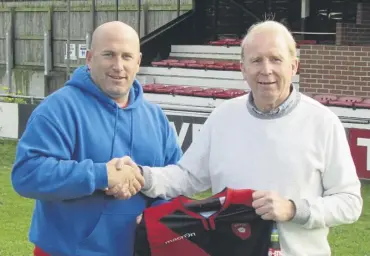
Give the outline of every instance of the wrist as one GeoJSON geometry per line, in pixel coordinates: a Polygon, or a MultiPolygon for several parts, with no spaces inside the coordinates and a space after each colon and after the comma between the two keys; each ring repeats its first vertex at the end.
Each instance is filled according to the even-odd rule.
{"type": "Polygon", "coordinates": [[[310,213],[310,209],[308,201],[306,199],[302,199],[300,200],[295,200],[297,201],[292,200],[288,200],[294,205],[294,214],[291,220],[290,221],[297,224],[304,225],[309,219],[311,214],[310,213]]]}
{"type": "Polygon", "coordinates": [[[288,200],[289,207],[287,208],[289,208],[289,212],[288,221],[292,220],[295,217],[296,213],[296,206],[293,200],[288,200]]]}
{"type": "Polygon", "coordinates": [[[139,165],[138,166],[139,170],[141,175],[144,176],[143,167],[139,165]]]}
{"type": "Polygon", "coordinates": [[[103,163],[98,163],[94,164],[95,185],[95,189],[99,190],[100,189],[104,189],[108,187],[109,181],[108,169],[106,165],[103,163]]]}
{"type": "Polygon", "coordinates": [[[142,175],[144,178],[144,183],[145,183],[143,188],[141,189],[144,191],[150,190],[152,187],[153,182],[152,179],[152,173],[149,167],[144,166],[139,166],[140,172],[141,170],[142,175]]]}

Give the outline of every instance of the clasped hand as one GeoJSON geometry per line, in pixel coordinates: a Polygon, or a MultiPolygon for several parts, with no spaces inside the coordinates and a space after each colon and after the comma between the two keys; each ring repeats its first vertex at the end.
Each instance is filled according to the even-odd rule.
{"type": "Polygon", "coordinates": [[[126,156],[122,158],[115,158],[107,163],[108,177],[108,188],[105,189],[105,194],[113,196],[118,199],[127,199],[139,192],[144,185],[144,177],[142,176],[138,167],[132,160],[130,157],[126,156]]]}
{"type": "Polygon", "coordinates": [[[296,210],[294,205],[292,201],[286,199],[274,192],[266,191],[255,191],[252,196],[253,200],[252,207],[255,208],[256,213],[261,216],[262,219],[267,220],[271,220],[279,222],[290,221],[295,215],[296,210]]]}
{"type": "MultiPolygon", "coordinates": [[[[141,174],[139,168],[130,157],[126,156],[122,158],[116,158],[107,163],[108,175],[108,188],[105,189],[105,194],[113,196],[118,199],[128,199],[140,191],[144,184],[144,178],[141,174]]],[[[282,197],[276,193],[268,191],[255,191],[252,196],[253,200],[252,207],[255,208],[256,213],[261,216],[262,219],[282,222],[291,220],[295,215],[296,210],[293,202],[282,197]]]]}

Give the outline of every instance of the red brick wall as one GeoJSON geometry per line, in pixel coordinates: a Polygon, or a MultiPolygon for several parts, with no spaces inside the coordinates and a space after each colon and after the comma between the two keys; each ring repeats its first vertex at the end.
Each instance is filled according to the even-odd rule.
{"type": "Polygon", "coordinates": [[[351,23],[337,23],[336,26],[336,45],[370,45],[370,23],[369,25],[361,24],[362,25],[351,23]]]}
{"type": "Polygon", "coordinates": [[[370,45],[370,3],[357,3],[356,23],[336,23],[336,45],[370,45]]]}
{"type": "Polygon", "coordinates": [[[356,24],[370,25],[370,3],[359,3],[358,2],[357,7],[356,24]]]}
{"type": "Polygon", "coordinates": [[[370,97],[370,46],[347,46],[325,45],[302,45],[300,48],[300,91],[308,93],[321,94],[333,94],[339,96],[353,96],[370,97]]]}

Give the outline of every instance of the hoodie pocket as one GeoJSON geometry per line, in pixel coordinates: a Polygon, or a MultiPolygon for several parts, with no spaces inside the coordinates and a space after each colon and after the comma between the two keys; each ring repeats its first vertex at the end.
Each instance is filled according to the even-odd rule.
{"type": "Polygon", "coordinates": [[[146,200],[142,195],[138,194],[127,200],[122,200],[112,199],[108,201],[107,202],[103,210],[103,214],[110,215],[122,214],[127,215],[136,215],[136,216],[140,215],[145,208],[146,206],[146,200]]]}
{"type": "Polygon", "coordinates": [[[136,217],[141,214],[145,207],[146,202],[143,196],[138,194],[127,200],[108,199],[106,202],[99,220],[89,235],[78,244],[77,250],[75,256],[133,256],[134,240],[136,229],[136,217]]]}
{"type": "Polygon", "coordinates": [[[133,255],[134,241],[136,226],[136,214],[117,214],[115,215],[103,213],[95,227],[89,235],[79,243],[77,247],[76,256],[129,256],[133,255]]]}

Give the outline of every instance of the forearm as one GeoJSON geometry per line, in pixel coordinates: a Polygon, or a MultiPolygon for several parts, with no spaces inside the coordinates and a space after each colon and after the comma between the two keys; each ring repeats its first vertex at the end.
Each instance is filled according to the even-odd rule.
{"type": "Polygon", "coordinates": [[[322,140],[323,144],[323,166],[321,178],[321,183],[323,190],[322,196],[315,198],[307,198],[306,203],[302,200],[297,202],[297,217],[292,220],[303,224],[304,227],[309,229],[338,226],[337,225],[353,223],[358,219],[361,213],[363,205],[363,201],[361,195],[361,184],[356,172],[356,167],[352,158],[351,153],[343,125],[337,117],[333,115],[326,120],[325,130],[321,132],[325,135],[322,140]],[[299,218],[305,215],[310,215],[306,222],[303,222],[303,218],[299,218]]]}
{"type": "Polygon", "coordinates": [[[184,168],[179,165],[169,165],[165,167],[149,168],[151,167],[143,167],[143,172],[145,180],[145,185],[142,192],[149,197],[154,198],[159,197],[164,199],[168,199],[176,197],[180,195],[191,196],[197,193],[208,189],[207,185],[184,168]]]}
{"type": "Polygon", "coordinates": [[[363,202],[361,195],[360,188],[361,187],[360,182],[355,182],[352,186],[348,186],[345,190],[336,192],[338,193],[325,194],[321,197],[314,199],[303,199],[295,201],[296,209],[296,213],[292,221],[293,222],[303,225],[306,229],[311,229],[327,227],[331,227],[343,224],[349,224],[355,222],[361,214],[363,202]]]}
{"type": "Polygon", "coordinates": [[[104,189],[107,185],[107,173],[105,163],[98,164],[94,163],[90,160],[85,160],[81,162],[70,160],[60,160],[50,157],[35,157],[25,160],[17,161],[13,168],[12,177],[13,186],[16,192],[25,197],[42,200],[68,200],[90,195],[97,189],[104,189]]]}

